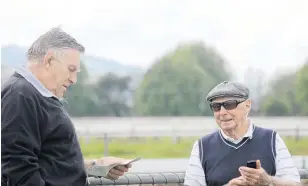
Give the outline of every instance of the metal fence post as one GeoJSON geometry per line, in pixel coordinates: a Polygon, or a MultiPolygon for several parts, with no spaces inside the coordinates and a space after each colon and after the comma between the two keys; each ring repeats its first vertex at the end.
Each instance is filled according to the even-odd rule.
{"type": "Polygon", "coordinates": [[[105,157],[108,156],[109,152],[108,154],[108,142],[109,144],[108,139],[108,134],[106,133],[104,133],[104,155],[105,157]]]}
{"type": "Polygon", "coordinates": [[[295,133],[296,137],[296,141],[299,141],[300,137],[300,127],[298,125],[296,128],[296,135],[295,133]]]}

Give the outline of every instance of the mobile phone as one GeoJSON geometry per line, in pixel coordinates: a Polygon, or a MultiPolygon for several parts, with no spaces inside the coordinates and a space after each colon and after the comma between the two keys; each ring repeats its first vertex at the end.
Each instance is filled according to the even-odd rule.
{"type": "Polygon", "coordinates": [[[256,160],[249,160],[251,161],[247,161],[247,166],[246,164],[247,167],[256,169],[257,168],[256,165],[256,160]]]}

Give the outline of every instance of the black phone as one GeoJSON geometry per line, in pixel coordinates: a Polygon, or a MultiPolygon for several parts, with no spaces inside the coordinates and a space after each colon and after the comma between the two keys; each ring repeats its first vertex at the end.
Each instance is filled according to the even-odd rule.
{"type": "Polygon", "coordinates": [[[251,161],[247,161],[247,166],[246,164],[247,167],[256,169],[257,168],[256,164],[256,160],[249,160],[251,161]]]}

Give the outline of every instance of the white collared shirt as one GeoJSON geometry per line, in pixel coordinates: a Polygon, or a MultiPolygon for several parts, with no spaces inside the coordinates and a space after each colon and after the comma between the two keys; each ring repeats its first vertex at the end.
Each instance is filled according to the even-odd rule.
{"type": "Polygon", "coordinates": [[[253,132],[254,128],[252,124],[251,125],[251,120],[249,120],[249,127],[247,131],[244,135],[244,136],[238,139],[234,139],[226,135],[224,131],[222,130],[220,130],[220,132],[222,136],[223,137],[227,140],[235,144],[236,144],[240,143],[243,139],[243,138],[247,137],[251,139],[252,139],[253,132]]]}
{"type": "Polygon", "coordinates": [[[15,71],[19,74],[23,76],[26,80],[34,86],[43,96],[48,97],[53,97],[58,98],[50,91],[34,76],[32,72],[28,70],[25,66],[18,66],[15,71]]]}
{"type": "MultiPolygon", "coordinates": [[[[297,168],[294,163],[291,155],[283,140],[277,132],[276,137],[276,157],[275,161],[276,165],[276,177],[287,180],[294,181],[300,183],[300,176],[297,168]]],[[[193,146],[189,160],[189,163],[185,175],[185,180],[184,185],[191,186],[206,186],[206,183],[204,171],[202,167],[199,155],[199,148],[198,141],[196,141],[193,146]]],[[[245,137],[253,138],[252,137],[254,127],[250,119],[250,125],[247,131],[243,137],[237,140],[235,140],[229,137],[221,130],[220,131],[222,135],[221,136],[230,141],[234,143],[238,143],[245,137]]]]}

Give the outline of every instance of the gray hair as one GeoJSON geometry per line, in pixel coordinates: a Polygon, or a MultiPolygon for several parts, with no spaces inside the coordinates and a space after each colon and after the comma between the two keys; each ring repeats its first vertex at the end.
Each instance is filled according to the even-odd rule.
{"type": "Polygon", "coordinates": [[[28,50],[27,55],[28,60],[40,60],[51,50],[55,50],[53,51],[59,52],[63,49],[74,49],[80,52],[80,53],[84,53],[85,51],[85,47],[80,44],[76,41],[77,40],[65,32],[59,27],[55,27],[53,28],[52,28],[47,32],[42,35],[36,40],[34,42],[30,47],[28,50]]]}

